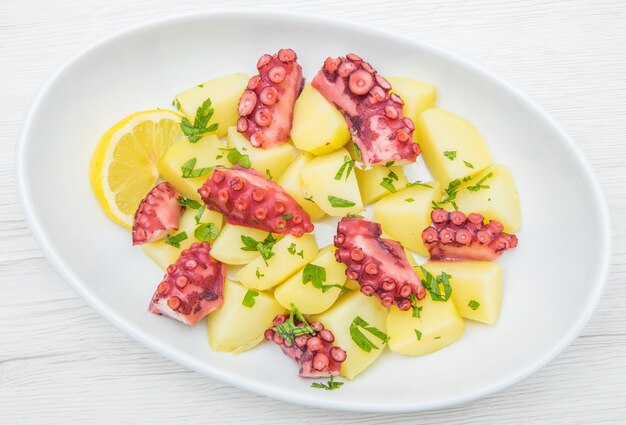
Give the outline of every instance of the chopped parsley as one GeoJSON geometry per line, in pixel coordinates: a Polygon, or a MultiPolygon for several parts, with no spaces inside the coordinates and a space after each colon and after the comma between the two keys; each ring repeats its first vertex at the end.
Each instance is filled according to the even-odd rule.
{"type": "Polygon", "coordinates": [[[470,300],[468,304],[468,308],[469,307],[474,311],[476,311],[479,307],[480,305],[481,304],[474,300],[470,300]]]}
{"type": "Polygon", "coordinates": [[[292,302],[289,318],[284,322],[278,326],[274,326],[273,330],[279,334],[284,340],[293,345],[295,337],[308,334],[312,335],[316,334],[307,321],[294,304],[292,302]],[[295,324],[296,317],[301,323],[299,326],[295,324]]]}
{"type": "Polygon", "coordinates": [[[198,209],[201,207],[201,204],[197,201],[183,197],[184,196],[179,196],[177,199],[179,205],[180,205],[185,208],[189,208],[198,209]]]}
{"type": "Polygon", "coordinates": [[[265,172],[268,179],[273,180],[273,177],[269,169],[266,169],[265,172]]]}
{"type": "Polygon", "coordinates": [[[421,282],[429,292],[433,301],[448,301],[452,292],[449,279],[453,277],[444,272],[440,275],[435,277],[423,267],[420,265],[420,269],[424,277],[421,282]],[[443,288],[443,294],[442,291],[442,286],[443,288]]]}
{"type": "Polygon", "coordinates": [[[176,109],[180,111],[181,107],[181,105],[179,101],[175,98],[172,102],[172,106],[176,107],[176,109]]]}
{"type": "Polygon", "coordinates": [[[328,195],[328,200],[333,208],[348,208],[356,205],[354,202],[341,198],[332,195],[328,195]]]}
{"type": "Polygon", "coordinates": [[[331,375],[329,380],[326,384],[322,383],[324,382],[320,383],[315,382],[311,384],[312,389],[313,388],[317,388],[324,389],[329,391],[332,390],[337,389],[342,386],[345,382],[335,381],[334,382],[334,377],[335,376],[331,375]]]}
{"type": "Polygon", "coordinates": [[[185,117],[182,118],[181,123],[181,128],[184,134],[188,139],[190,143],[196,143],[203,135],[216,131],[218,127],[218,123],[215,123],[208,125],[214,113],[214,110],[211,106],[211,99],[207,98],[197,109],[193,124],[185,117]]]}
{"type": "Polygon", "coordinates": [[[419,330],[415,329],[414,329],[416,337],[418,341],[421,340],[422,334],[419,330]]]}
{"type": "Polygon", "coordinates": [[[341,180],[344,173],[345,171],[345,180],[346,182],[348,178],[354,167],[355,163],[355,161],[351,159],[348,155],[344,155],[343,163],[340,167],[336,174],[334,179],[337,180],[341,180]]]}
{"type": "Polygon", "coordinates": [[[493,172],[490,172],[477,182],[476,185],[469,186],[468,185],[467,190],[474,192],[476,192],[482,189],[488,189],[491,187],[483,184],[486,180],[492,177],[493,177],[493,172]]]}
{"type": "Polygon", "coordinates": [[[465,166],[471,169],[474,169],[474,165],[469,162],[465,160],[463,161],[465,165],[465,166]]]}
{"type": "Polygon", "coordinates": [[[458,211],[458,207],[455,201],[458,190],[461,183],[460,179],[456,179],[451,181],[446,189],[444,189],[446,196],[440,201],[432,201],[433,209],[441,208],[443,205],[450,204],[458,211]]]}
{"type": "Polygon", "coordinates": [[[289,220],[293,218],[293,216],[290,212],[289,214],[286,214],[282,216],[282,219],[287,220],[289,220]]]}
{"type": "Polygon", "coordinates": [[[251,289],[249,289],[244,296],[242,303],[245,307],[252,308],[255,304],[256,300],[255,299],[259,294],[259,292],[255,290],[251,289]]]}
{"type": "Polygon", "coordinates": [[[392,160],[387,162],[383,165],[386,167],[390,167],[394,165],[396,163],[394,162],[396,161],[392,160]]]}
{"type": "Polygon", "coordinates": [[[177,248],[180,248],[180,243],[188,238],[187,234],[184,231],[176,235],[169,235],[171,234],[166,235],[165,242],[167,244],[177,248]]]}
{"type": "Polygon", "coordinates": [[[260,278],[265,276],[265,275],[261,273],[259,268],[257,267],[255,274],[256,274],[257,279],[261,280],[260,279],[260,278]]]}
{"type": "Polygon", "coordinates": [[[384,177],[380,183],[380,186],[384,187],[384,188],[393,193],[395,193],[397,189],[395,187],[393,182],[398,180],[398,176],[392,171],[390,171],[386,177],[384,177]]]}
{"type": "Polygon", "coordinates": [[[277,241],[271,233],[269,233],[263,241],[258,241],[251,237],[245,235],[241,235],[241,241],[245,245],[239,249],[246,251],[258,251],[263,259],[267,266],[267,260],[274,256],[276,254],[271,250],[277,241]]]}
{"type": "Polygon", "coordinates": [[[361,161],[362,159],[360,148],[355,144],[354,145],[353,143],[352,148],[354,155],[358,161],[361,161]]]}
{"type": "Polygon", "coordinates": [[[372,349],[380,349],[371,340],[367,338],[361,330],[362,329],[366,331],[384,343],[385,343],[389,340],[389,336],[375,327],[370,325],[364,320],[360,316],[356,316],[349,328],[351,337],[357,346],[366,352],[371,352],[372,349]]]}
{"type": "Polygon", "coordinates": [[[228,151],[227,160],[233,165],[239,165],[244,168],[251,168],[251,162],[249,156],[246,154],[241,154],[235,147],[230,149],[222,149],[222,150],[228,151]]]}
{"type": "Polygon", "coordinates": [[[452,161],[453,160],[456,158],[457,152],[458,151],[444,151],[444,153],[443,153],[445,157],[452,161]]]}
{"type": "Polygon", "coordinates": [[[196,224],[200,224],[200,221],[205,210],[206,210],[206,206],[204,205],[202,205],[198,210],[194,216],[196,224]]]}
{"type": "Polygon", "coordinates": [[[463,182],[468,182],[472,180],[472,177],[471,176],[467,176],[463,178],[463,182]]]}
{"type": "Polygon", "coordinates": [[[310,281],[314,287],[321,290],[323,293],[327,292],[331,288],[335,287],[339,288],[343,290],[344,288],[342,285],[334,284],[329,285],[325,284],[327,277],[325,268],[317,265],[312,264],[308,264],[303,268],[302,282],[305,286],[310,281]]]}
{"type": "Polygon", "coordinates": [[[410,198],[406,198],[405,201],[408,202],[415,202],[415,199],[411,197],[410,198]]]}
{"type": "Polygon", "coordinates": [[[364,217],[363,215],[351,213],[349,213],[345,216],[351,218],[356,218],[363,219],[364,217]]]}
{"type": "Polygon", "coordinates": [[[203,176],[210,173],[215,167],[206,167],[195,169],[194,168],[196,164],[197,160],[195,157],[188,160],[182,164],[181,169],[183,178],[195,178],[203,176]]]}
{"type": "Polygon", "coordinates": [[[211,242],[217,238],[220,233],[214,223],[201,223],[199,222],[194,232],[195,238],[203,242],[211,242]]]}
{"type": "Polygon", "coordinates": [[[425,187],[432,188],[432,186],[424,183],[418,180],[417,181],[409,183],[406,184],[405,187],[409,187],[420,186],[425,187]]]}
{"type": "Polygon", "coordinates": [[[287,249],[290,254],[295,255],[296,253],[296,245],[295,243],[291,243],[289,247],[287,249]]]}
{"type": "Polygon", "coordinates": [[[313,200],[313,196],[312,195],[308,197],[303,198],[305,199],[304,200],[311,202],[315,204],[317,203],[313,200]]]}
{"type": "Polygon", "coordinates": [[[412,310],[413,310],[412,317],[416,318],[420,318],[421,316],[421,312],[423,308],[422,306],[417,306],[417,302],[418,302],[417,298],[415,294],[411,294],[410,293],[409,298],[411,302],[412,310]]]}

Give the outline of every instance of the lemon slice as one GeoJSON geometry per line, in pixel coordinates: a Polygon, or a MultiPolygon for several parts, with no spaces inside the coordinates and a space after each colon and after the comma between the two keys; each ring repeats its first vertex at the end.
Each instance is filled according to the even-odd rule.
{"type": "Polygon", "coordinates": [[[131,229],[135,212],[140,202],[156,183],[159,176],[157,165],[161,157],[171,145],[185,138],[180,127],[181,115],[174,111],[162,110],[149,110],[135,113],[121,120],[103,135],[94,153],[90,167],[90,180],[93,191],[105,214],[120,225],[131,229]]]}

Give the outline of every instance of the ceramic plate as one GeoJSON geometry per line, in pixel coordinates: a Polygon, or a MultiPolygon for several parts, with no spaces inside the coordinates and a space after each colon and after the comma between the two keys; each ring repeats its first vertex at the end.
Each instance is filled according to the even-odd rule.
{"type": "MultiPolygon", "coordinates": [[[[603,291],[609,266],[610,237],[607,207],[591,168],[573,142],[538,105],[491,73],[462,58],[422,42],[393,33],[348,22],[301,15],[260,11],[232,11],[184,16],[139,26],[104,40],[83,51],[55,72],[40,90],[25,121],[17,152],[19,194],[28,223],[47,257],[76,292],[107,320],[139,341],[176,362],[220,380],[267,396],[312,406],[359,411],[397,412],[440,408],[485,396],[524,378],[550,361],[576,337],[589,319],[603,291]],[[435,84],[439,89],[438,105],[469,119],[481,131],[497,162],[508,165],[517,183],[522,207],[523,223],[518,247],[500,259],[505,271],[502,314],[494,327],[470,323],[461,339],[445,349],[424,357],[404,357],[387,351],[372,367],[336,392],[310,388],[311,381],[297,377],[297,367],[271,343],[238,355],[213,352],[208,346],[205,326],[187,327],[175,321],[148,313],[146,308],[162,272],[137,248],[130,245],[130,233],[105,218],[91,192],[88,180],[88,165],[97,141],[109,126],[131,112],[158,107],[167,108],[176,93],[213,77],[239,71],[254,73],[257,59],[265,52],[275,52],[284,46],[295,49],[309,81],[327,57],[354,52],[367,59],[383,75],[408,76],[435,84]]],[[[330,241],[330,225],[319,236],[330,241]]]]}

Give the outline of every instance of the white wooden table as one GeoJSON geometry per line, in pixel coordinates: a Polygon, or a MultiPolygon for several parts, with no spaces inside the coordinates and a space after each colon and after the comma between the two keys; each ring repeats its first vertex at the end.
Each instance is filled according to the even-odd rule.
{"type": "Polygon", "coordinates": [[[36,89],[57,65],[95,40],[149,19],[227,6],[254,5],[256,1],[130,0],[1,0],[0,5],[0,424],[49,423],[53,424],[184,423],[418,423],[626,423],[626,5],[621,1],[565,1],[519,0],[510,2],[430,1],[267,1],[266,5],[341,17],[359,22],[391,28],[460,53],[490,68],[537,99],[575,139],[594,167],[608,197],[614,228],[613,267],[606,292],[592,321],[574,343],[552,363],[525,381],[490,397],[445,411],[395,415],[353,414],[300,407],[249,393],[178,366],[127,337],[93,312],[59,277],[37,247],[17,205],[14,177],[14,147],[23,116],[36,89]]]}

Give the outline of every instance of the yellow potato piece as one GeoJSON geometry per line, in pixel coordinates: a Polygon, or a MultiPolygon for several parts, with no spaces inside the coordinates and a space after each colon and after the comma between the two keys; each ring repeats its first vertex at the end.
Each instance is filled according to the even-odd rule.
{"type": "MultiPolygon", "coordinates": [[[[187,239],[180,242],[180,249],[166,243],[164,239],[141,245],[141,250],[165,271],[170,264],[175,263],[183,250],[187,249],[193,243],[202,242],[195,235],[195,230],[199,225],[196,221],[195,216],[199,211],[188,207],[181,217],[178,230],[172,233],[177,235],[182,232],[186,233],[187,239]]],[[[201,223],[213,223],[217,233],[221,230],[223,222],[223,215],[218,212],[205,209],[199,221],[201,223]]]]}
{"type": "Polygon", "coordinates": [[[306,194],[302,183],[301,174],[301,169],[315,157],[307,152],[300,152],[294,159],[277,181],[280,186],[295,199],[298,204],[307,212],[313,221],[321,219],[325,214],[313,201],[305,199],[310,195],[306,194]]]}
{"type": "MultiPolygon", "coordinates": [[[[341,289],[337,287],[330,288],[325,291],[314,287],[311,281],[303,284],[303,275],[304,269],[302,269],[277,287],[274,292],[274,296],[279,303],[288,310],[292,303],[297,306],[301,313],[306,314],[315,314],[320,313],[330,308],[340,295],[341,289]]],[[[323,268],[326,275],[326,279],[322,285],[336,285],[343,286],[346,279],[345,272],[346,268],[345,265],[336,261],[334,253],[335,251],[334,246],[328,246],[318,252],[320,253],[309,263],[323,268]]]]}
{"type": "Polygon", "coordinates": [[[411,118],[415,123],[422,111],[435,107],[437,94],[436,86],[414,79],[403,77],[393,77],[385,77],[392,86],[392,92],[398,94],[402,99],[404,103],[403,109],[404,115],[411,118]]]}
{"type": "Polygon", "coordinates": [[[444,272],[451,276],[450,283],[452,290],[451,298],[455,305],[457,310],[462,317],[489,324],[496,323],[500,312],[502,300],[502,266],[496,262],[478,261],[463,261],[461,262],[430,262],[423,265],[426,270],[435,276],[439,275],[444,272]]]}
{"type": "Polygon", "coordinates": [[[158,168],[161,176],[175,187],[185,197],[202,202],[197,190],[202,186],[209,176],[209,174],[194,178],[184,178],[181,166],[192,158],[196,158],[196,164],[193,169],[198,169],[217,166],[230,167],[231,165],[226,158],[225,146],[216,135],[212,134],[203,137],[195,143],[191,143],[185,139],[171,146],[165,153],[159,162],[158,168]]]}
{"type": "Polygon", "coordinates": [[[304,151],[317,155],[327,154],[345,145],[351,139],[348,127],[342,114],[315,89],[310,84],[306,84],[295,105],[293,123],[291,131],[291,137],[296,147],[304,151]]]}
{"type": "Polygon", "coordinates": [[[235,125],[239,117],[237,108],[239,100],[243,92],[246,88],[248,80],[248,75],[243,73],[234,73],[213,79],[198,85],[175,96],[175,104],[179,109],[190,121],[193,124],[197,109],[210,97],[214,113],[208,125],[218,122],[218,127],[214,134],[219,137],[226,135],[229,126],[235,125]]]}
{"type": "Polygon", "coordinates": [[[297,238],[292,235],[288,235],[274,245],[272,249],[274,255],[265,261],[257,252],[257,257],[238,271],[235,276],[246,287],[262,290],[266,290],[275,286],[282,282],[293,274],[316,256],[318,252],[318,248],[315,238],[312,234],[306,234],[301,237],[297,238]]]}
{"type": "Polygon", "coordinates": [[[484,215],[487,220],[494,219],[501,221],[505,232],[514,233],[520,229],[522,223],[519,197],[513,177],[507,167],[503,165],[498,165],[473,177],[471,181],[462,184],[457,193],[456,202],[460,210],[468,214],[474,212],[484,215]],[[484,177],[488,177],[479,186],[478,184],[484,177]]]}
{"type": "Polygon", "coordinates": [[[302,181],[306,191],[311,194],[313,201],[325,212],[330,216],[339,217],[344,216],[349,213],[357,213],[363,210],[363,205],[355,173],[352,171],[346,179],[349,166],[346,166],[340,178],[336,179],[339,170],[350,157],[346,149],[342,148],[332,153],[317,157],[305,165],[301,172],[302,181]]]}
{"type": "Polygon", "coordinates": [[[311,321],[317,321],[333,332],[335,339],[334,345],[339,346],[345,350],[347,355],[346,359],[342,364],[341,375],[351,380],[362,372],[374,362],[384,350],[385,343],[365,330],[361,332],[379,349],[373,349],[369,352],[365,351],[354,342],[350,333],[350,326],[357,316],[361,318],[382,332],[386,332],[386,325],[387,309],[381,305],[379,300],[374,297],[368,297],[359,292],[355,291],[340,298],[334,306],[325,312],[311,317],[311,321]]]}
{"type": "Polygon", "coordinates": [[[481,135],[472,124],[463,118],[448,111],[436,107],[422,112],[416,123],[416,131],[424,159],[432,175],[443,187],[447,187],[450,182],[476,173],[492,165],[492,158],[489,150],[481,135]]]}
{"type": "Polygon", "coordinates": [[[227,144],[229,148],[235,148],[243,155],[248,155],[252,168],[269,178],[275,181],[281,176],[292,160],[295,150],[290,143],[286,143],[267,149],[257,148],[253,147],[245,137],[237,131],[236,127],[230,127],[228,130],[227,144]]]}
{"type": "Polygon", "coordinates": [[[459,315],[452,300],[444,301],[433,301],[429,293],[425,298],[417,302],[417,308],[422,307],[419,318],[413,317],[413,310],[401,311],[395,306],[391,306],[387,320],[387,333],[390,338],[389,347],[392,351],[406,355],[419,356],[428,354],[439,350],[454,342],[463,334],[465,328],[464,321],[459,315]]]}
{"type": "MultiPolygon", "coordinates": [[[[211,255],[217,260],[230,265],[240,265],[247,264],[259,256],[258,251],[246,251],[241,249],[244,245],[242,241],[242,236],[247,236],[259,241],[264,240],[268,235],[267,231],[226,223],[223,228],[219,236],[212,246],[211,255]]],[[[279,238],[275,234],[274,238],[279,238]]]]}
{"type": "Polygon", "coordinates": [[[241,352],[252,348],[262,341],[265,330],[271,326],[273,320],[277,315],[285,313],[285,309],[275,301],[273,297],[267,293],[251,290],[234,281],[226,280],[224,287],[224,303],[220,309],[211,313],[208,317],[207,322],[209,344],[213,350],[223,352],[241,352]],[[242,303],[249,290],[259,295],[253,297],[255,304],[249,307],[242,303]]]}
{"type": "Polygon", "coordinates": [[[402,170],[402,167],[387,167],[383,165],[376,165],[367,170],[362,170],[358,168],[354,168],[363,202],[366,205],[377,201],[387,195],[405,187],[408,182],[402,170]]]}
{"type": "Polygon", "coordinates": [[[431,222],[432,201],[439,200],[441,193],[439,185],[435,182],[430,182],[423,186],[418,185],[402,189],[381,199],[372,208],[376,221],[380,223],[384,232],[388,234],[390,238],[398,241],[405,247],[423,256],[429,256],[428,251],[422,242],[421,233],[431,222]]]}

